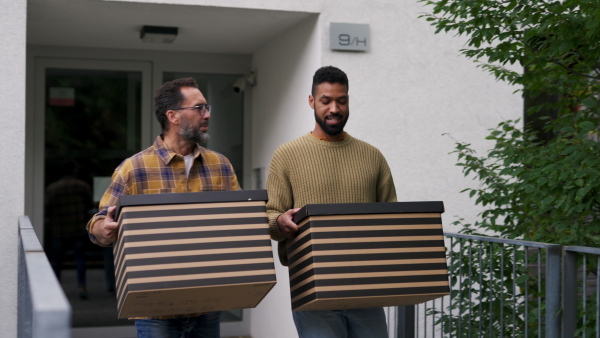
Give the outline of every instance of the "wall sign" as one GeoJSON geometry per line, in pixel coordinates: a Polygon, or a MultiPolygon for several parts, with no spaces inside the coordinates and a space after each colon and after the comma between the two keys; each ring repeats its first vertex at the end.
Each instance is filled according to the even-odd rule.
{"type": "Polygon", "coordinates": [[[330,25],[330,50],[337,50],[360,51],[370,51],[370,30],[368,24],[337,23],[332,22],[330,25]]]}

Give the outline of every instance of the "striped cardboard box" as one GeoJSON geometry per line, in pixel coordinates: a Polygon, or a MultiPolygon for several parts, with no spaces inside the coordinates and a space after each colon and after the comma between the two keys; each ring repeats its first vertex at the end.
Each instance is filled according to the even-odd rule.
{"type": "Polygon", "coordinates": [[[267,193],[263,191],[240,191],[135,195],[121,195],[117,208],[119,231],[118,241],[114,245],[115,269],[119,318],[166,316],[255,307],[260,302],[276,283],[273,258],[266,211],[267,193]]]}
{"type": "Polygon", "coordinates": [[[444,211],[443,202],[394,202],[390,203],[318,204],[307,205],[295,214],[294,220],[300,227],[297,237],[287,244],[292,308],[295,311],[328,310],[417,304],[450,294],[441,216],[444,211]]]}

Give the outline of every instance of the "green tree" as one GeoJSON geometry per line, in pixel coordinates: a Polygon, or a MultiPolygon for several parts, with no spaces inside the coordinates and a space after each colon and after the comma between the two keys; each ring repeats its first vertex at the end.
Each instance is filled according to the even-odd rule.
{"type": "Polygon", "coordinates": [[[484,156],[477,155],[469,144],[457,142],[455,152],[465,175],[472,175],[482,183],[478,188],[465,189],[484,209],[479,220],[470,229],[482,228],[492,230],[505,237],[573,245],[600,246],[600,147],[598,136],[600,121],[600,2],[596,0],[570,0],[556,1],[534,0],[420,0],[433,11],[423,15],[440,32],[454,32],[467,38],[467,46],[460,52],[499,79],[512,84],[529,98],[552,97],[554,100],[532,100],[527,112],[525,127],[521,127],[519,121],[504,121],[487,136],[496,145],[484,156]],[[545,139],[540,136],[545,133],[553,136],[545,139]],[[536,127],[541,120],[543,129],[536,127]]]}
{"type": "MultiPolygon", "coordinates": [[[[491,230],[506,238],[516,238],[569,245],[600,246],[600,0],[418,0],[432,11],[422,16],[441,32],[451,32],[467,38],[466,47],[460,52],[497,78],[515,86],[524,96],[526,110],[523,124],[518,121],[504,121],[491,131],[487,138],[495,143],[486,155],[478,155],[468,143],[456,142],[455,153],[465,175],[480,181],[479,187],[464,189],[484,210],[475,224],[465,224],[460,220],[454,223],[463,226],[462,233],[478,233],[480,229],[491,230]]],[[[545,311],[545,303],[527,302],[523,295],[535,295],[542,277],[531,274],[526,264],[526,252],[515,249],[513,267],[502,263],[502,255],[491,251],[485,259],[472,263],[471,269],[483,275],[520,271],[521,275],[513,280],[494,277],[472,281],[471,274],[463,271],[461,258],[468,257],[470,250],[478,250],[482,243],[451,248],[449,258],[459,264],[451,266],[454,302],[438,317],[446,332],[456,335],[466,332],[478,332],[481,321],[494,324],[483,329],[485,335],[509,336],[516,332],[528,332],[533,336],[543,336],[536,324],[538,311],[545,311]],[[523,319],[503,328],[502,318],[512,310],[516,311],[512,316],[523,319]],[[514,291],[516,307],[508,307],[502,298],[514,291]],[[481,297],[475,305],[467,295],[481,297]]],[[[593,324],[583,322],[580,315],[578,328],[589,327],[593,333],[593,324]]],[[[589,309],[596,309],[593,299],[585,299],[589,309]]]]}

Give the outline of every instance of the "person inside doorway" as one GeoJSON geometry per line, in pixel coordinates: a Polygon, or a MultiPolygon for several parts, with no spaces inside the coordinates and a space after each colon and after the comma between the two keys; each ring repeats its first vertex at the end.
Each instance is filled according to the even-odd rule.
{"type": "Polygon", "coordinates": [[[86,288],[86,267],[85,246],[87,242],[87,237],[84,227],[89,217],[89,212],[92,208],[92,195],[90,185],[78,178],[79,166],[75,161],[67,160],[61,163],[58,171],[65,174],[61,178],[49,185],[46,190],[45,203],[46,230],[50,232],[51,242],[51,264],[58,280],[61,280],[61,272],[67,253],[72,251],[75,262],[77,274],[77,288],[78,296],[82,299],[88,299],[88,294],[86,288]]]}

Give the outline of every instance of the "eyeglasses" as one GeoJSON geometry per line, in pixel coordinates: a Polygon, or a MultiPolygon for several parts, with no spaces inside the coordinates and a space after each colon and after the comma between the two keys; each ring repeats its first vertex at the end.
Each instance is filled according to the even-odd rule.
{"type": "Polygon", "coordinates": [[[177,110],[190,109],[194,109],[202,116],[203,116],[208,112],[210,115],[212,106],[208,104],[200,104],[195,106],[189,107],[187,107],[173,108],[169,110],[177,110]]]}

